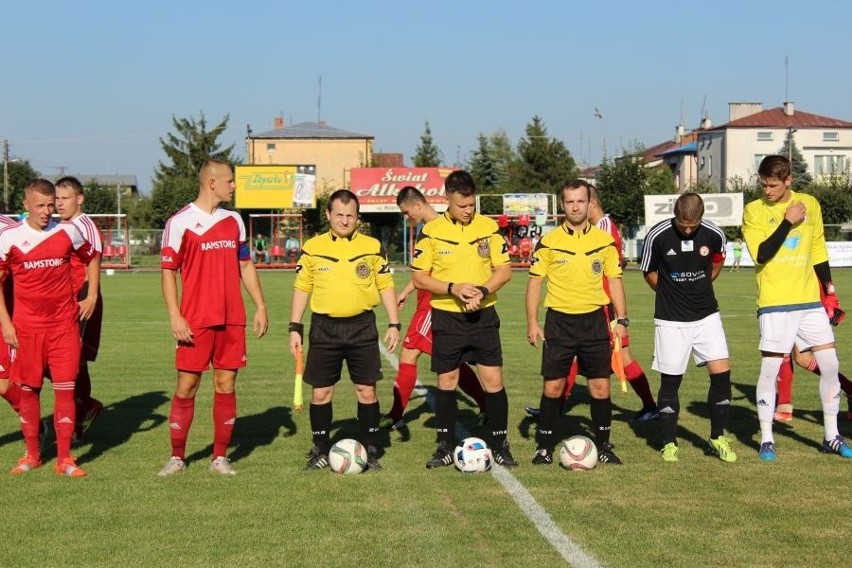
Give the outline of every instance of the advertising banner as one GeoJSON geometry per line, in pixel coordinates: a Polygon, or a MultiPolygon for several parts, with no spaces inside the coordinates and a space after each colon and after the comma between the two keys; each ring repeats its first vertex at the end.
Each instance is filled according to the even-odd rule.
{"type": "Polygon", "coordinates": [[[358,196],[361,213],[400,212],[395,201],[400,189],[406,186],[414,186],[423,193],[427,201],[438,211],[444,211],[447,206],[444,188],[444,178],[457,168],[420,168],[395,167],[391,168],[353,168],[350,172],[350,190],[358,196]]]}
{"type": "MultiPolygon", "coordinates": [[[[742,225],[743,205],[743,193],[712,193],[710,194],[700,194],[704,201],[705,209],[704,218],[713,222],[722,227],[742,225]]],[[[673,217],[673,207],[678,195],[648,195],[644,196],[645,212],[645,225],[651,227],[659,222],[673,217]]]]}
{"type": "Polygon", "coordinates": [[[315,171],[313,166],[291,165],[243,165],[235,167],[235,180],[236,184],[235,205],[238,209],[282,209],[315,207],[315,190],[316,176],[311,172],[315,171]]]}

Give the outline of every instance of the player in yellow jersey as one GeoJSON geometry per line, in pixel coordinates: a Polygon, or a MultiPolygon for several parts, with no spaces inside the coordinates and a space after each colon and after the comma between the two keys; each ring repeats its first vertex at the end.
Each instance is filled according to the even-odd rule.
{"type": "Polygon", "coordinates": [[[836,453],[845,458],[852,458],[852,450],[838,433],[837,418],[839,410],[840,385],[838,377],[839,366],[830,319],[839,308],[829,266],[820,204],[813,196],[793,191],[790,163],[784,156],[772,155],[763,159],[758,169],[764,196],[748,204],[744,210],[743,235],[751,256],[755,260],[758,291],[757,303],[760,332],[761,367],[756,389],[757,411],[761,432],[759,458],[768,462],[776,460],[776,449],[772,430],[775,407],[775,383],[784,356],[789,356],[795,343],[802,349],[810,348],[820,368],[819,392],[822,404],[825,434],[821,449],[826,453],[836,453]],[[827,298],[821,302],[820,287],[827,298]]]}
{"type": "Polygon", "coordinates": [[[587,182],[575,180],[566,184],[558,193],[566,218],[561,225],[541,238],[532,257],[525,299],[528,341],[534,347],[543,339],[541,374],[544,379],[536,439],[538,447],[531,463],[538,465],[551,465],[553,449],[558,440],[556,432],[561,399],[568,372],[576,356],[579,373],[587,378],[590,400],[590,409],[600,462],[621,465],[621,461],[614,453],[610,438],[612,407],[610,395],[611,353],[610,320],[617,320],[612,332],[619,340],[623,337],[629,324],[619,255],[613,237],[592,224],[588,217],[591,192],[587,182]],[[548,282],[544,305],[547,309],[543,331],[538,324],[538,311],[544,278],[548,282]],[[602,285],[604,277],[608,282],[609,296],[602,285]],[[612,302],[615,319],[607,308],[612,302]]]}
{"type": "Polygon", "coordinates": [[[503,382],[502,369],[503,361],[499,330],[500,320],[494,306],[497,301],[496,292],[512,278],[507,245],[501,236],[496,222],[475,212],[475,184],[469,172],[459,170],[447,175],[445,189],[449,204],[447,211],[425,225],[416,246],[412,263],[414,285],[419,290],[431,292],[433,347],[431,369],[438,374],[438,389],[435,401],[438,446],[426,468],[444,467],[453,463],[452,452],[456,444],[455,425],[458,409],[455,391],[459,380],[459,369],[466,361],[475,360],[485,392],[494,461],[503,466],[517,466],[506,440],[508,429],[508,400],[503,382]]]}
{"type": "Polygon", "coordinates": [[[369,471],[381,470],[374,438],[379,429],[380,409],[376,393],[376,382],[382,378],[381,363],[374,307],[381,302],[389,317],[389,325],[383,339],[392,352],[399,342],[401,325],[398,316],[397,300],[391,273],[379,241],[357,231],[359,204],[356,195],[348,190],[337,190],[330,196],[326,213],[331,231],[312,238],[304,243],[298,265],[291,306],[291,319],[289,325],[289,345],[292,355],[302,349],[303,325],[301,321],[309,303],[312,312],[309,339],[310,346],[304,371],[304,381],[312,387],[310,413],[313,447],[309,453],[305,470],[319,470],[328,466],[332,420],[332,399],[336,383],[340,380],[344,360],[355,388],[360,441],[367,449],[369,471]]]}

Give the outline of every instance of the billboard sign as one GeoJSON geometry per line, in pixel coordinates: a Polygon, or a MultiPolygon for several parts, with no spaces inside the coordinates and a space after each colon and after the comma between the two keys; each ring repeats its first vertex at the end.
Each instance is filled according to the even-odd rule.
{"type": "Polygon", "coordinates": [[[350,189],[358,197],[361,213],[399,212],[396,202],[396,197],[401,189],[406,186],[413,186],[423,193],[426,199],[438,211],[446,209],[447,205],[444,187],[444,178],[457,168],[423,168],[393,167],[391,168],[353,168],[350,172],[350,189]]]}
{"type": "Polygon", "coordinates": [[[316,179],[314,166],[302,165],[238,165],[235,169],[236,190],[235,195],[235,206],[239,209],[276,209],[309,208],[315,207],[315,191],[316,179]]]}
{"type": "Polygon", "coordinates": [[[549,213],[549,206],[550,194],[531,194],[504,194],[503,199],[503,211],[505,215],[527,215],[532,216],[544,214],[545,215],[549,213]]]}
{"type": "MultiPolygon", "coordinates": [[[[742,225],[743,206],[743,193],[711,193],[709,194],[700,194],[704,202],[705,208],[704,218],[715,223],[721,227],[736,226],[742,225]]],[[[674,216],[673,210],[674,204],[679,195],[646,195],[644,199],[645,211],[645,224],[649,227],[674,216]]]]}

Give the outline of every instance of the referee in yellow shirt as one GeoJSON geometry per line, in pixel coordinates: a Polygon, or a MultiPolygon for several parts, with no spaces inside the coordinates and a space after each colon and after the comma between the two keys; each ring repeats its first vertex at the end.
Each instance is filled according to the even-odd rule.
{"type": "Polygon", "coordinates": [[[486,395],[486,404],[492,437],[492,452],[497,463],[506,466],[517,466],[507,443],[508,401],[502,378],[502,350],[499,332],[500,321],[494,306],[497,300],[496,292],[511,279],[511,269],[507,245],[499,233],[496,222],[475,212],[475,185],[472,177],[467,171],[457,170],[448,175],[444,185],[449,204],[447,211],[424,226],[416,246],[412,263],[414,286],[431,293],[433,339],[432,370],[437,373],[438,388],[435,406],[438,440],[438,447],[426,465],[429,469],[451,465],[452,452],[456,444],[455,425],[458,410],[455,390],[459,380],[459,368],[468,361],[475,360],[486,395]]]}
{"type": "Polygon", "coordinates": [[[543,340],[541,373],[544,380],[536,439],[538,448],[532,460],[532,464],[543,465],[552,464],[554,446],[558,441],[556,431],[565,379],[575,357],[578,361],[579,373],[587,378],[592,422],[598,450],[598,458],[601,463],[621,464],[610,442],[612,408],[610,396],[611,354],[610,320],[617,320],[613,332],[619,338],[623,337],[629,324],[619,254],[612,236],[591,224],[587,218],[591,193],[588,184],[580,179],[568,183],[558,193],[566,218],[561,225],[541,238],[533,254],[525,298],[527,321],[527,340],[536,348],[539,339],[543,340]],[[544,305],[547,309],[544,330],[538,325],[538,309],[543,281],[546,277],[548,282],[544,305]],[[608,279],[609,298],[604,290],[602,278],[608,279]],[[610,300],[614,311],[610,312],[610,300]]]}
{"type": "Polygon", "coordinates": [[[340,380],[344,360],[356,391],[360,442],[368,449],[368,470],[381,470],[374,436],[379,428],[380,411],[375,385],[382,375],[374,308],[381,300],[390,321],[384,340],[389,350],[394,351],[399,341],[401,325],[399,321],[396,296],[390,269],[378,240],[357,232],[359,205],[356,195],[349,190],[337,190],[330,196],[326,213],[331,228],[329,232],[312,238],[304,243],[298,265],[291,306],[289,345],[292,355],[302,349],[303,333],[302,319],[309,302],[312,314],[304,381],[312,387],[310,418],[314,446],[309,454],[306,470],[317,470],[328,466],[334,385],[340,380]]]}

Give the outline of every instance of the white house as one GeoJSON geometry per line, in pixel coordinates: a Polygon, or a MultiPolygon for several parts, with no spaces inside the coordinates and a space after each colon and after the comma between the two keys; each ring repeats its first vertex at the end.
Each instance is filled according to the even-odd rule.
{"type": "Polygon", "coordinates": [[[835,173],[848,173],[852,164],[852,122],[794,110],[793,102],[787,102],[781,107],[764,110],[761,103],[729,103],[729,123],[697,131],[697,155],[698,179],[708,180],[721,191],[737,191],[745,185],[756,181],[759,163],[765,156],[778,153],[783,146],[788,133],[792,132],[794,142],[808,165],[808,171],[815,179],[835,173]]]}

